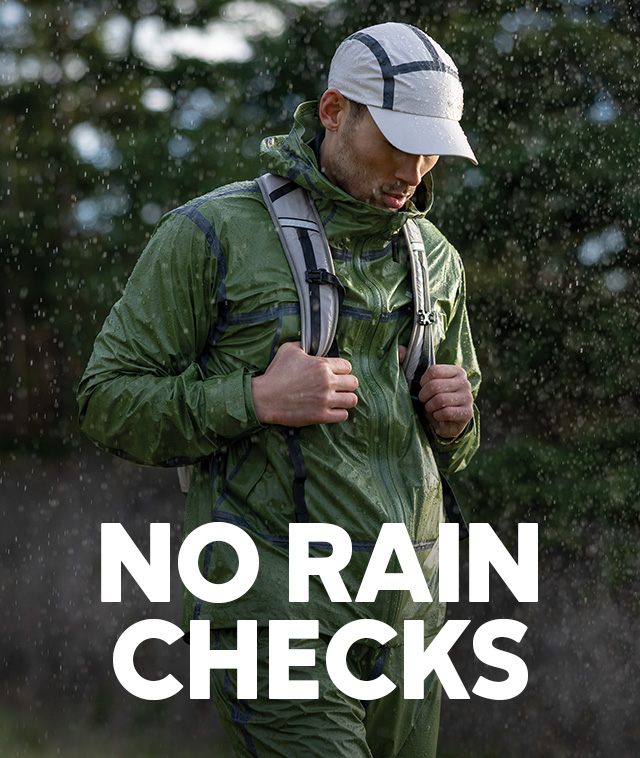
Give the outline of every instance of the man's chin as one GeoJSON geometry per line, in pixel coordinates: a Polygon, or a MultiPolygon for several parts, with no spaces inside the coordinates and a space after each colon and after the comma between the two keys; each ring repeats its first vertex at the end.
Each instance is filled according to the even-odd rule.
{"type": "Polygon", "coordinates": [[[375,208],[381,210],[388,211],[394,213],[399,212],[393,209],[392,209],[385,205],[373,202],[367,202],[367,204],[371,206],[369,207],[375,208]]]}
{"type": "Polygon", "coordinates": [[[377,194],[364,201],[369,205],[378,209],[396,212],[401,209],[404,205],[405,200],[399,205],[396,203],[391,204],[385,200],[386,196],[383,194],[377,195],[377,194]]]}

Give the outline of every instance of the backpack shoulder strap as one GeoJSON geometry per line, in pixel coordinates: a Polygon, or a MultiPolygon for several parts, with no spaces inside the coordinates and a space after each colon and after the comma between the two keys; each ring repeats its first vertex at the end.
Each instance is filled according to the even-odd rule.
{"type": "MultiPolygon", "coordinates": [[[[283,177],[269,173],[258,178],[257,182],[282,245],[294,279],[298,295],[301,319],[301,345],[303,350],[312,355],[325,356],[334,351],[335,335],[339,313],[344,295],[344,287],[336,275],[332,257],[321,220],[309,193],[302,187],[283,177]]],[[[193,466],[185,466],[178,469],[178,475],[182,492],[188,493],[193,466]]]]}
{"type": "MultiPolygon", "coordinates": [[[[414,309],[413,328],[403,366],[413,402],[419,417],[423,417],[418,395],[420,391],[420,377],[435,361],[435,350],[432,330],[437,318],[431,307],[429,277],[427,261],[423,238],[416,222],[410,218],[405,224],[403,228],[409,252],[412,282],[414,309]]],[[[467,525],[451,486],[441,471],[440,476],[443,493],[443,506],[448,522],[458,523],[461,542],[469,536],[467,525]]]]}
{"type": "Polygon", "coordinates": [[[421,232],[417,224],[413,219],[409,219],[404,225],[403,230],[409,252],[413,297],[413,326],[403,367],[412,397],[417,397],[420,388],[419,381],[421,376],[428,367],[435,363],[434,346],[432,327],[436,320],[436,316],[431,310],[429,278],[425,248],[421,232]]]}
{"type": "Polygon", "coordinates": [[[272,174],[266,174],[256,179],[281,242],[292,272],[299,298],[301,319],[301,337],[302,349],[309,354],[323,356],[328,354],[334,342],[339,312],[344,294],[344,288],[336,275],[330,250],[319,214],[308,191],[288,179],[272,174]]]}

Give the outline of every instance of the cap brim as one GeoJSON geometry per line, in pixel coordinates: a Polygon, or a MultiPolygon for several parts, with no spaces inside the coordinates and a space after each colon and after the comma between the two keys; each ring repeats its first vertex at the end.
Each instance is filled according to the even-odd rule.
{"type": "Polygon", "coordinates": [[[477,160],[459,123],[450,119],[416,115],[368,105],[368,110],[381,132],[393,146],[404,152],[417,155],[460,156],[468,159],[477,165],[477,160]]]}

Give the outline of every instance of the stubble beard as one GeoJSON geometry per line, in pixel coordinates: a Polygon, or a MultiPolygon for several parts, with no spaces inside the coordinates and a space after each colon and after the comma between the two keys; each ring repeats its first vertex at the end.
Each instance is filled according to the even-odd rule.
{"type": "Polygon", "coordinates": [[[416,188],[401,182],[394,182],[372,187],[366,171],[362,170],[356,157],[351,135],[348,133],[343,136],[343,143],[329,166],[322,168],[324,174],[337,186],[352,197],[373,207],[385,210],[397,211],[388,206],[384,199],[384,194],[399,195],[404,195],[407,200],[414,194],[416,188]]]}

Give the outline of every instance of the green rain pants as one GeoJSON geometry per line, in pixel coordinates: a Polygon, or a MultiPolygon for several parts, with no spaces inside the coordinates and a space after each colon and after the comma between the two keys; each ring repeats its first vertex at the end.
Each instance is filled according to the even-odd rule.
{"type": "MultiPolygon", "coordinates": [[[[211,670],[212,695],[232,747],[241,758],[401,758],[436,758],[441,694],[440,684],[433,671],[425,681],[425,696],[423,700],[405,699],[403,695],[403,647],[371,647],[355,643],[350,650],[347,661],[352,674],[363,680],[373,679],[384,673],[397,687],[387,696],[366,703],[346,695],[335,686],[327,673],[325,663],[328,640],[290,640],[290,649],[315,649],[315,666],[311,668],[290,668],[290,679],[315,679],[319,681],[319,698],[308,700],[268,700],[268,628],[258,633],[258,698],[239,702],[236,697],[236,670],[211,670]]],[[[237,648],[236,630],[215,630],[212,635],[215,649],[233,650],[237,648]]]]}

